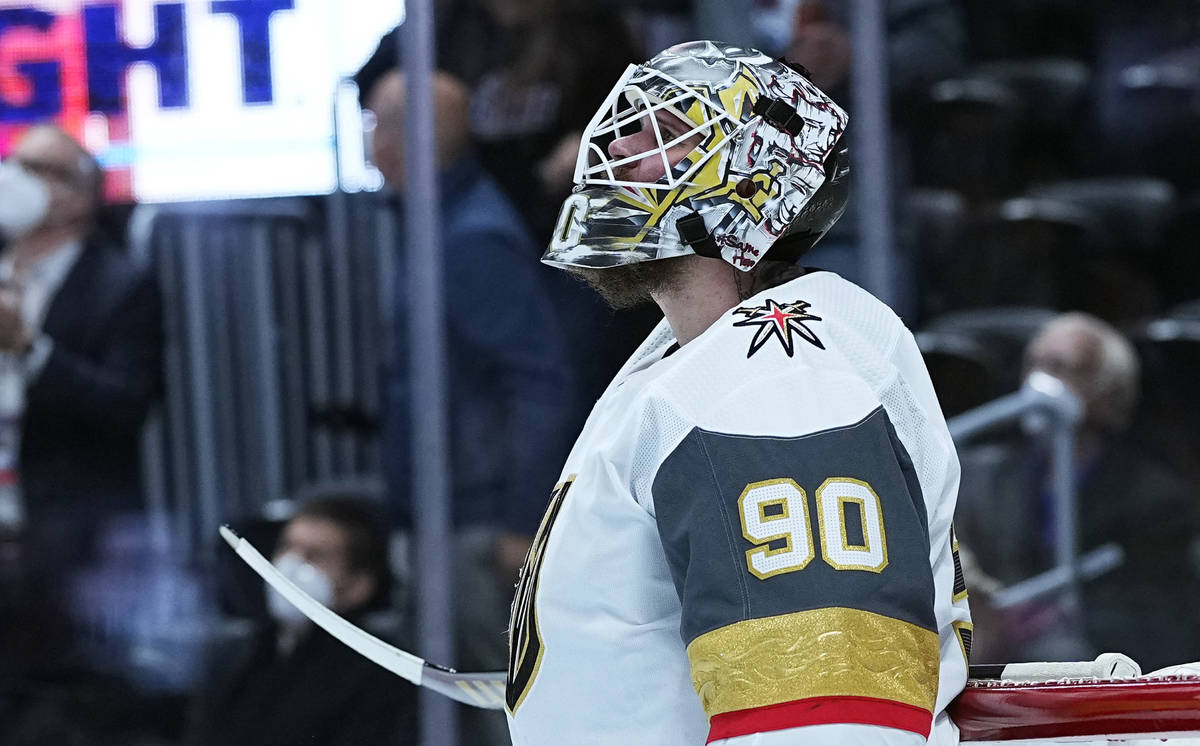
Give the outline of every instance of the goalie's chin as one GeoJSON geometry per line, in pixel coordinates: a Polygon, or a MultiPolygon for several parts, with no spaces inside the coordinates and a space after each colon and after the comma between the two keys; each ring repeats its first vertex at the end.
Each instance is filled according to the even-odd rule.
{"type": "Polygon", "coordinates": [[[652,294],[668,288],[677,278],[681,263],[689,260],[688,255],[602,268],[568,267],[567,271],[587,284],[611,307],[617,310],[628,309],[652,301],[652,294]]]}

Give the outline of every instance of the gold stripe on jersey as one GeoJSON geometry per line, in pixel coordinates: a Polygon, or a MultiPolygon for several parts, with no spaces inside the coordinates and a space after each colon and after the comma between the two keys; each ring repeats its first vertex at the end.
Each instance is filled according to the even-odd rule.
{"type": "Polygon", "coordinates": [[[957,621],[951,623],[954,629],[965,661],[969,667],[973,635],[973,623],[969,621],[957,621]]]}
{"type": "Polygon", "coordinates": [[[699,636],[687,646],[693,683],[708,716],[815,697],[846,696],[869,697],[903,703],[932,711],[936,701],[940,655],[938,633],[907,622],[866,611],[841,607],[832,607],[738,622],[699,636]]]}
{"type": "Polygon", "coordinates": [[[951,526],[951,541],[952,557],[954,572],[954,579],[952,589],[952,603],[956,603],[961,600],[967,598],[968,592],[962,565],[958,542],[955,533],[953,526],[951,526]]]}
{"type": "Polygon", "coordinates": [[[538,623],[536,600],[539,577],[550,535],[566,495],[577,476],[573,474],[556,486],[547,509],[521,569],[510,612],[509,645],[509,660],[505,693],[505,703],[508,712],[514,714],[523,702],[539,672],[545,651],[545,646],[538,623]]]}

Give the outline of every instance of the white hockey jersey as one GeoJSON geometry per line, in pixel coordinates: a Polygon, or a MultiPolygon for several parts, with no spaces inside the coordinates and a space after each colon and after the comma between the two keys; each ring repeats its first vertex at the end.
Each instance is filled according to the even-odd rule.
{"type": "Polygon", "coordinates": [[[727,740],[731,743],[958,743],[957,732],[943,710],[965,684],[971,625],[951,527],[959,476],[958,460],[920,354],[909,331],[883,303],[833,273],[815,272],[763,292],[727,313],[681,349],[664,321],[637,350],[597,402],[566,463],[521,576],[511,618],[507,708],[516,746],[573,745],[666,746],[727,740]]]}

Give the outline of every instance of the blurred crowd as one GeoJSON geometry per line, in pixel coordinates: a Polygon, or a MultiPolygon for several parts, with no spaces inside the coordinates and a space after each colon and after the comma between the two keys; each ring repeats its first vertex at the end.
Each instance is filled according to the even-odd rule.
{"type": "MultiPolygon", "coordinates": [[[[322,272],[352,265],[353,251],[380,250],[386,279],[373,339],[346,337],[344,361],[367,359],[364,389],[279,418],[278,430],[300,431],[300,459],[279,457],[235,425],[196,437],[206,419],[180,416],[188,385],[206,387],[203,401],[259,414],[253,394],[219,389],[235,368],[300,360],[274,316],[251,323],[238,316],[273,312],[235,298],[210,328],[187,323],[194,304],[175,254],[126,247],[128,210],[103,206],[101,167],[72,136],[50,124],[30,128],[0,166],[0,733],[2,744],[402,744],[417,741],[416,691],[313,629],[198,526],[230,521],[296,583],[349,619],[406,649],[414,649],[414,554],[410,377],[405,260],[407,87],[397,30],[380,29],[380,46],[355,77],[373,161],[387,185],[352,209],[316,198],[280,223],[299,228],[292,255],[264,260],[266,281],[284,298],[319,244],[332,256],[322,272]],[[364,443],[337,479],[304,479],[324,451],[304,434],[322,428],[351,432],[364,443]],[[185,443],[209,442],[228,492],[187,493],[200,474],[185,443]],[[228,346],[227,367],[207,379],[175,375],[202,354],[197,329],[228,346]],[[260,360],[239,344],[252,326],[286,349],[260,360]],[[285,502],[272,501],[259,462],[287,471],[285,502]],[[147,447],[146,421],[175,446],[174,459],[147,447]]],[[[1017,389],[1035,372],[1061,379],[1083,405],[1072,454],[1081,552],[1115,543],[1124,559],[1082,584],[1077,599],[1059,589],[1016,604],[998,603],[1005,589],[1053,568],[1056,561],[1055,453],[1044,433],[1017,424],[958,445],[963,472],[957,526],[975,618],[973,663],[1088,658],[1105,651],[1127,652],[1146,669],[1200,657],[1200,500],[1200,428],[1200,251],[1200,4],[1195,0],[1017,0],[890,0],[885,2],[899,311],[916,334],[948,419],[1017,389]]],[[[502,670],[512,586],[570,444],[603,386],[656,320],[649,311],[613,313],[573,281],[538,264],[561,201],[570,191],[580,134],[625,67],[676,41],[707,37],[754,46],[805,65],[820,86],[848,105],[855,58],[849,3],[835,0],[607,0],[438,0],[433,95],[445,275],[451,513],[455,632],[459,670],[502,670]]],[[[205,247],[193,276],[215,286],[240,280],[220,256],[257,236],[227,216],[208,216],[211,231],[159,230],[158,240],[205,247]]],[[[803,261],[859,281],[865,275],[853,195],[845,218],[803,261]]],[[[503,715],[464,711],[463,743],[506,744],[503,715]]],[[[293,316],[324,329],[351,301],[325,309],[296,302],[293,316]]],[[[301,400],[323,384],[281,369],[282,388],[301,400]]]]}

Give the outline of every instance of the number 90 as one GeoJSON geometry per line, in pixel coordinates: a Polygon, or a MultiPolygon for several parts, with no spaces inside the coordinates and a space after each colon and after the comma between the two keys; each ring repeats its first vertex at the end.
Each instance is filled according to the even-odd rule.
{"type": "MultiPolygon", "coordinates": [[[[743,536],[755,546],[745,552],[749,573],[761,579],[804,569],[816,557],[806,491],[793,480],[784,478],[751,483],[743,490],[738,502],[743,536]]],[[[822,559],[834,569],[881,572],[888,564],[885,530],[880,498],[868,483],[852,478],[828,478],[815,492],[822,559]],[[859,531],[851,537],[852,514],[857,516],[859,531]]]]}

